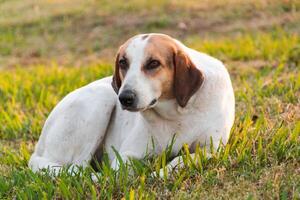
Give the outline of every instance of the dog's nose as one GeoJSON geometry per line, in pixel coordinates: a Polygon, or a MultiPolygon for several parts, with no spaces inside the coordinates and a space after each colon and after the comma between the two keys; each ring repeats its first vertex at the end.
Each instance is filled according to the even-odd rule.
{"type": "Polygon", "coordinates": [[[129,90],[126,90],[122,92],[119,96],[119,100],[122,105],[126,107],[132,107],[135,103],[136,95],[133,91],[129,90]]]}

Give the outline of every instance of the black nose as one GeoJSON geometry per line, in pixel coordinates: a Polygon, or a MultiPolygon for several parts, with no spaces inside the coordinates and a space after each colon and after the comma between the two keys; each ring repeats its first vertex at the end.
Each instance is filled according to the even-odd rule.
{"type": "Polygon", "coordinates": [[[129,90],[126,90],[122,92],[119,96],[119,100],[122,105],[126,107],[133,107],[133,106],[135,103],[136,95],[133,91],[129,90]]]}

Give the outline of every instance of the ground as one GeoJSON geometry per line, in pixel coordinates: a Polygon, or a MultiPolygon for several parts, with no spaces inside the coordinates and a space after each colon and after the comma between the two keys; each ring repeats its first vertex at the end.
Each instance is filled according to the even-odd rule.
{"type": "Polygon", "coordinates": [[[93,199],[136,199],[152,199],[300,199],[300,193],[300,29],[300,1],[284,0],[252,0],[198,1],[194,0],[182,1],[148,1],[144,0],[120,1],[39,0],[0,0],[0,195],[0,199],[80,199],[84,198],[93,199]],[[61,98],[71,91],[92,81],[111,74],[115,54],[119,45],[132,35],[146,32],[160,32],[169,34],[181,40],[190,47],[205,52],[222,60],[230,71],[236,98],[236,118],[228,144],[213,154],[213,158],[207,160],[200,149],[197,153],[201,160],[200,164],[195,164],[188,157],[189,153],[183,149],[182,154],[187,156],[185,169],[173,173],[171,177],[162,179],[150,176],[151,171],[157,170],[164,165],[168,156],[167,152],[156,158],[133,162],[135,174],[130,176],[124,166],[118,175],[110,169],[106,163],[102,164],[102,174],[96,184],[90,180],[90,168],[82,171],[83,175],[71,177],[64,173],[54,180],[48,175],[32,173],[26,166],[40,133],[43,123],[51,110],[61,98]]]}

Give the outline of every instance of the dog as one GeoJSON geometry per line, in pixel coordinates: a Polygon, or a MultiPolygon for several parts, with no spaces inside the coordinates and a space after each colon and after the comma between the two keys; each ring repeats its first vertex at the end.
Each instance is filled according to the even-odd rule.
{"type": "MultiPolygon", "coordinates": [[[[222,62],[210,56],[187,47],[179,41],[167,35],[154,33],[136,35],[120,46],[115,62],[115,70],[113,75],[93,82],[68,94],[51,112],[44,125],[41,135],[29,162],[29,167],[35,172],[48,167],[55,175],[66,165],[86,167],[99,152],[101,148],[106,151],[112,168],[117,171],[120,166],[115,150],[126,164],[131,158],[141,159],[148,155],[157,155],[163,152],[173,140],[171,154],[175,157],[183,146],[187,144],[193,158],[196,147],[206,148],[212,146],[216,150],[220,143],[225,144],[227,143],[234,120],[235,108],[235,98],[229,74],[222,62]]],[[[182,157],[177,156],[168,164],[166,169],[170,171],[176,166],[183,164],[182,157]]],[[[163,176],[163,168],[158,175],[163,176]]]]}

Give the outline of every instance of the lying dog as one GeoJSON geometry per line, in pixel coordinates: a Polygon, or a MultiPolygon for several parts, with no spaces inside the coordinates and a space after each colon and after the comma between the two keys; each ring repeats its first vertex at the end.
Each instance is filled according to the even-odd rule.
{"type": "MultiPolygon", "coordinates": [[[[213,141],[213,148],[217,148],[220,142],[226,144],[234,121],[235,103],[233,90],[228,72],[220,61],[205,54],[196,51],[185,46],[180,42],[166,35],[160,34],[142,34],[131,38],[120,47],[115,62],[115,71],[113,77],[104,78],[74,91],[67,95],[53,110],[46,121],[39,140],[29,162],[30,167],[34,172],[44,168],[49,168],[56,173],[65,165],[87,166],[98,152],[99,148],[103,147],[107,153],[113,169],[118,170],[119,164],[114,148],[125,162],[131,158],[140,159],[148,154],[156,155],[162,153],[175,137],[172,147],[172,154],[176,156],[184,144],[189,145],[189,150],[193,153],[197,145],[204,147],[209,146],[213,141]]],[[[167,165],[168,169],[182,163],[181,157],[177,157],[167,165]]]]}

